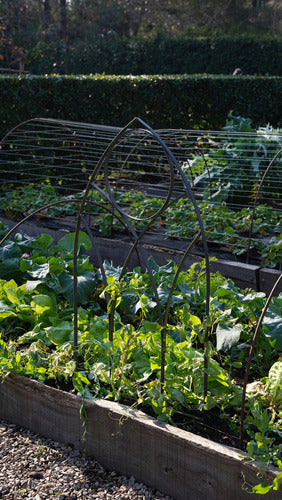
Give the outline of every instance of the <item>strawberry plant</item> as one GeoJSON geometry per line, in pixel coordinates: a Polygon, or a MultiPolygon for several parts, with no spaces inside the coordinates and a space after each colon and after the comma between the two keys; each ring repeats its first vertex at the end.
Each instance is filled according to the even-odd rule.
{"type": "MultiPolygon", "coordinates": [[[[247,207],[235,211],[224,205],[220,205],[216,203],[204,202],[199,206],[207,237],[210,242],[226,246],[235,256],[246,255],[249,239],[251,235],[250,246],[257,255],[261,256],[262,265],[272,267],[279,267],[282,258],[281,239],[281,216],[279,212],[266,205],[259,205],[256,209],[253,221],[251,234],[252,209],[247,207]]],[[[8,216],[17,218],[29,213],[43,205],[63,199],[50,184],[45,184],[38,198],[38,187],[26,186],[9,193],[0,200],[0,206],[8,216]]],[[[162,215],[162,219],[157,222],[157,228],[168,238],[190,239],[194,236],[198,229],[197,219],[188,200],[183,199],[173,203],[162,215]]],[[[103,236],[111,236],[113,231],[124,231],[122,224],[109,211],[100,193],[94,192],[88,197],[93,202],[85,207],[95,217],[92,224],[100,231],[103,236]]],[[[147,198],[141,193],[121,193],[117,193],[117,201],[128,210],[132,216],[142,219],[157,211],[162,206],[162,200],[157,198],[147,198]]],[[[58,216],[75,215],[77,208],[77,203],[71,203],[68,197],[66,203],[51,207],[48,211],[49,216],[58,216]]],[[[145,227],[145,221],[132,222],[140,230],[145,227]]],[[[84,193],[76,193],[72,199],[79,201],[84,193]]]]}

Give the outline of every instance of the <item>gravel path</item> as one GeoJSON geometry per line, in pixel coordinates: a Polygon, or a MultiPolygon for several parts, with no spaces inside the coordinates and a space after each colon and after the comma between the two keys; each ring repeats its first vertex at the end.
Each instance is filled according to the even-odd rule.
{"type": "Polygon", "coordinates": [[[149,488],[141,483],[137,483],[134,477],[127,478],[119,475],[113,471],[107,472],[99,463],[70,446],[64,445],[42,437],[18,426],[0,421],[0,498],[12,500],[17,499],[40,500],[46,499],[51,500],[99,499],[108,500],[112,499],[127,500],[173,500],[172,498],[149,488]]]}

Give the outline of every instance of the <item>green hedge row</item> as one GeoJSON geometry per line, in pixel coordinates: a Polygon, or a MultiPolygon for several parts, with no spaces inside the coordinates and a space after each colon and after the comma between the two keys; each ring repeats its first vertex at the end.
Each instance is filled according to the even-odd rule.
{"type": "Polygon", "coordinates": [[[191,76],[113,76],[53,76],[0,76],[0,96],[2,105],[0,109],[0,133],[1,137],[17,124],[34,117],[45,117],[118,126],[123,126],[137,115],[154,128],[219,129],[224,125],[229,111],[242,116],[251,118],[254,127],[268,123],[274,126],[281,126],[281,99],[282,77],[273,77],[191,76]]]}
{"type": "Polygon", "coordinates": [[[135,75],[146,74],[196,74],[200,73],[217,74],[232,74],[235,68],[240,67],[244,74],[277,75],[282,75],[282,40],[267,38],[248,38],[244,37],[236,38],[223,37],[219,38],[179,38],[175,39],[160,37],[153,39],[127,39],[111,38],[105,39],[99,38],[91,43],[79,42],[73,45],[61,42],[43,43],[39,44],[28,53],[26,69],[35,74],[43,74],[55,72],[60,72],[66,74],[87,74],[101,73],[123,75],[131,74],[135,75]]]}

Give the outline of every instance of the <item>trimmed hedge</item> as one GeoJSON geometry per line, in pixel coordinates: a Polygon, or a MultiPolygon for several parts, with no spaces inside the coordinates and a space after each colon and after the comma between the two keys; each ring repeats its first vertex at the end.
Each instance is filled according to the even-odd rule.
{"type": "Polygon", "coordinates": [[[230,110],[239,115],[251,118],[255,127],[269,123],[274,126],[281,126],[281,99],[282,77],[254,77],[210,76],[206,75],[192,76],[183,75],[173,76],[105,76],[101,75],[76,77],[52,75],[53,76],[0,76],[0,93],[2,105],[0,109],[0,133],[1,137],[17,124],[34,117],[45,117],[118,126],[123,126],[135,116],[138,116],[155,128],[221,129],[230,110]]]}
{"type": "Polygon", "coordinates": [[[253,75],[253,74],[278,76],[282,74],[282,40],[273,38],[228,37],[208,38],[180,38],[174,39],[159,36],[153,39],[143,39],[99,38],[90,43],[80,41],[72,45],[60,42],[40,43],[28,52],[27,59],[28,63],[26,69],[35,74],[43,74],[55,72],[60,72],[66,74],[88,74],[100,73],[124,75],[157,74],[196,74],[200,73],[219,74],[232,74],[235,68],[240,67],[244,74],[253,75]]]}

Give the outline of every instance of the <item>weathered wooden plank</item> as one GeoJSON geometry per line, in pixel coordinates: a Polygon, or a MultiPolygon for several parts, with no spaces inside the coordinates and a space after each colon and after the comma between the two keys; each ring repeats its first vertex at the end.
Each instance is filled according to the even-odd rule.
{"type": "MultiPolygon", "coordinates": [[[[0,387],[0,418],[28,428],[49,438],[66,443],[72,443],[78,448],[93,456],[107,468],[129,476],[134,475],[137,480],[159,489],[179,500],[227,500],[242,500],[249,498],[249,494],[244,490],[247,483],[249,489],[262,480],[262,476],[256,477],[259,470],[255,463],[243,461],[246,455],[241,451],[224,446],[160,422],[140,412],[110,401],[100,400],[87,400],[85,404],[87,415],[87,432],[84,440],[82,423],[79,416],[81,401],[79,397],[51,388],[25,378],[13,375],[8,377],[0,387]]],[[[268,468],[263,474],[263,479],[271,482],[277,473],[275,469],[268,468]]],[[[279,492],[266,494],[266,499],[279,498],[279,492]]]]}
{"type": "MultiPolygon", "coordinates": [[[[281,274],[281,271],[268,268],[261,268],[259,272],[259,276],[260,290],[263,291],[268,295],[272,289],[275,284],[275,283],[281,274]]],[[[275,295],[277,295],[282,292],[282,281],[276,290],[275,295]]]]}
{"type": "Polygon", "coordinates": [[[211,267],[212,271],[218,271],[224,276],[233,280],[235,284],[241,288],[251,288],[256,291],[259,291],[258,276],[260,267],[256,265],[251,265],[233,261],[228,261],[220,259],[216,261],[211,261],[211,267]]]}
{"type": "Polygon", "coordinates": [[[80,403],[78,398],[71,394],[56,390],[37,382],[24,377],[14,375],[8,377],[0,386],[0,414],[1,418],[26,427],[37,433],[40,433],[45,436],[49,436],[55,440],[63,442],[71,442],[76,446],[80,448],[82,436],[82,428],[81,423],[77,415],[79,412],[80,403]],[[71,429],[73,431],[71,439],[69,441],[71,429]]]}
{"type": "MultiPolygon", "coordinates": [[[[216,261],[211,261],[211,267],[212,271],[220,271],[222,275],[233,280],[235,284],[241,288],[251,288],[259,292],[259,272],[260,266],[241,263],[239,262],[219,259],[216,261]]],[[[143,247],[147,254],[147,256],[151,255],[159,265],[165,265],[168,260],[172,260],[178,265],[188,244],[187,242],[172,240],[164,240],[161,234],[158,241],[156,237],[149,234],[142,239],[143,247]]],[[[113,239],[99,237],[95,238],[95,242],[99,250],[102,260],[106,259],[113,262],[114,265],[122,265],[132,245],[129,238],[125,235],[113,239]]],[[[60,229],[56,230],[43,226],[44,221],[38,220],[38,225],[33,222],[27,222],[18,230],[32,236],[37,236],[44,232],[53,236],[55,242],[66,233],[67,229],[60,229]]],[[[194,253],[189,255],[184,264],[183,269],[186,270],[195,262],[199,262],[204,258],[194,253]]],[[[130,269],[140,265],[136,252],[134,252],[129,263],[130,269]]],[[[99,262],[95,250],[91,248],[90,255],[94,265],[99,266],[99,262]]],[[[62,219],[61,222],[62,227],[69,227],[70,230],[74,230],[74,222],[62,219]]],[[[261,282],[263,287],[261,291],[265,291],[264,282],[268,284],[268,278],[263,273],[261,282]]],[[[9,227],[13,226],[14,222],[6,218],[1,218],[9,227]]],[[[55,227],[53,222],[52,227],[55,227]]]]}
{"type": "MultiPolygon", "coordinates": [[[[251,288],[257,292],[259,289],[258,280],[259,266],[246,264],[233,261],[226,261],[218,258],[216,261],[211,261],[211,269],[214,273],[218,271],[224,276],[233,280],[236,285],[241,288],[251,288]]],[[[106,259],[111,261],[116,265],[121,265],[130,249],[131,245],[127,241],[121,240],[113,240],[105,238],[99,238],[97,241],[102,259],[106,259]]],[[[147,255],[152,256],[158,265],[165,265],[168,260],[173,260],[178,266],[182,258],[184,252],[180,250],[149,245],[146,243],[143,248],[147,253],[147,255]]],[[[203,257],[193,254],[189,254],[184,263],[183,268],[185,270],[189,269],[192,264],[203,261],[203,257]]],[[[131,269],[139,264],[136,254],[134,253],[129,264],[131,269]]],[[[91,255],[95,265],[99,265],[93,252],[91,255]]]]}
{"type": "MultiPolygon", "coordinates": [[[[23,223],[19,228],[15,230],[14,234],[19,233],[24,234],[35,237],[42,235],[44,233],[52,236],[56,244],[62,236],[69,232],[67,229],[58,227],[57,229],[46,227],[40,224],[39,221],[40,219],[33,218],[23,223]]],[[[3,216],[1,216],[1,220],[6,226],[10,230],[16,225],[18,221],[13,220],[3,216]]]]}

